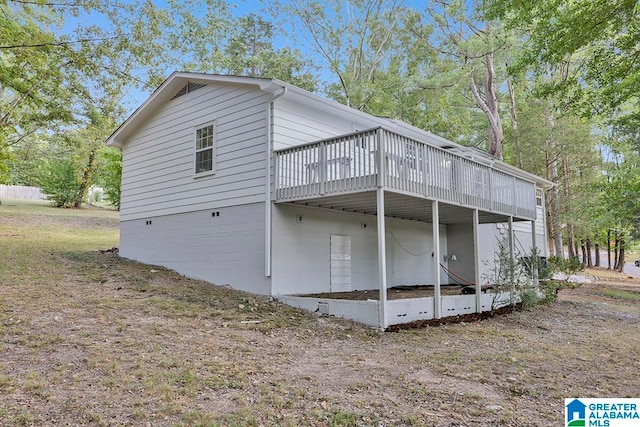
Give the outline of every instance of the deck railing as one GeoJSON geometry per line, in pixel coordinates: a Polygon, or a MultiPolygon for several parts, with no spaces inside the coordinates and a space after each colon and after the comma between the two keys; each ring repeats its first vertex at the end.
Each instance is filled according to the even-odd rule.
{"type": "Polygon", "coordinates": [[[290,201],[371,190],[378,186],[449,203],[531,219],[536,217],[535,184],[476,161],[382,128],[375,128],[308,144],[275,151],[274,178],[274,200],[279,201],[290,201]]]}

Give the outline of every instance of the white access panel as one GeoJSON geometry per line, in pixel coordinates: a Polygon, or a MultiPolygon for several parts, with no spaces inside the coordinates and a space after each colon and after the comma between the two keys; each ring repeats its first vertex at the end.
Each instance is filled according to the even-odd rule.
{"type": "Polygon", "coordinates": [[[331,292],[346,292],[351,291],[351,236],[345,235],[330,235],[330,288],[331,292]]]}

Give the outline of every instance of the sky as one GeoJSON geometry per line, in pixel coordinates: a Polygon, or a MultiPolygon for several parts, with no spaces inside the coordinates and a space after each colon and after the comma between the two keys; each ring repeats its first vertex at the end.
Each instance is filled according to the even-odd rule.
{"type": "MultiPolygon", "coordinates": [[[[253,0],[241,0],[239,1],[226,1],[231,7],[232,14],[237,17],[251,13],[255,13],[272,21],[272,18],[262,2],[253,0]]],[[[95,13],[91,14],[81,14],[66,21],[64,26],[60,31],[64,33],[70,33],[75,26],[80,25],[85,26],[87,25],[108,26],[108,21],[104,16],[95,13]]],[[[312,53],[302,37],[289,37],[286,35],[277,34],[274,41],[274,48],[290,47],[299,50],[305,55],[311,56],[312,53]]],[[[152,93],[152,89],[142,90],[132,86],[128,91],[127,96],[121,101],[128,113],[132,112],[152,93]]],[[[397,0],[403,5],[412,7],[419,10],[424,9],[425,5],[425,1],[411,0],[397,0]]],[[[333,75],[326,69],[321,69],[314,72],[318,75],[320,82],[329,82],[334,79],[333,75]]],[[[153,2],[158,8],[167,8],[167,0],[158,0],[153,2]]],[[[289,27],[284,29],[288,35],[296,31],[289,27]]],[[[168,75],[174,70],[167,70],[168,75]]],[[[285,3],[290,0],[281,0],[285,3]]],[[[281,20],[279,24],[285,24],[281,20]]],[[[204,13],[204,7],[201,12],[204,13]]]]}

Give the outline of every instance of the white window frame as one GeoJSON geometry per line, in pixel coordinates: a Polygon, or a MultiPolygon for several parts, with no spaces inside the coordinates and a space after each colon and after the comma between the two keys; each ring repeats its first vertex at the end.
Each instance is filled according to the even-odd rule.
{"type": "Polygon", "coordinates": [[[193,148],[194,150],[192,167],[193,169],[193,177],[196,178],[215,174],[216,154],[216,134],[217,128],[216,121],[212,121],[201,125],[195,126],[193,132],[193,148]],[[207,151],[211,151],[211,170],[198,171],[196,170],[198,162],[198,154],[207,151]],[[212,134],[208,136],[212,137],[211,145],[203,148],[198,148],[198,131],[211,127],[212,134]]]}

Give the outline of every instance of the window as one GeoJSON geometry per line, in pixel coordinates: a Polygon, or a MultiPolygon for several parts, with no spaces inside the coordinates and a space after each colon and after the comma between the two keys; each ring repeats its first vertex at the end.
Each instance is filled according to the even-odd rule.
{"type": "Polygon", "coordinates": [[[206,172],[213,172],[214,148],[214,124],[196,129],[195,140],[195,173],[198,174],[206,172]]]}

